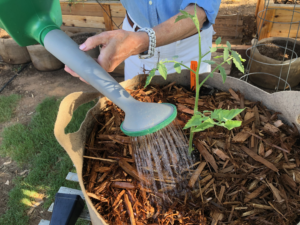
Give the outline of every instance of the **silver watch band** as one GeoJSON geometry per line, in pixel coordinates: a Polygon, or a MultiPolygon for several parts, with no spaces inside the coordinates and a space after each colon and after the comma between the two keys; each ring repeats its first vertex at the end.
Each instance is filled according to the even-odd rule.
{"type": "Polygon", "coordinates": [[[147,53],[143,53],[139,54],[139,58],[142,59],[147,59],[153,57],[154,55],[156,44],[156,38],[155,31],[153,29],[149,28],[142,28],[137,31],[138,32],[146,32],[148,34],[149,38],[149,46],[148,51],[147,53]]]}

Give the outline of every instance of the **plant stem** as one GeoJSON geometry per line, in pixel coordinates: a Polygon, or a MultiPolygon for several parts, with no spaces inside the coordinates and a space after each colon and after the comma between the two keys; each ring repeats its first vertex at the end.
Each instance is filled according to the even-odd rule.
{"type": "MultiPolygon", "coordinates": [[[[195,74],[196,80],[196,92],[195,99],[194,112],[194,116],[198,111],[198,104],[200,88],[201,86],[199,84],[199,74],[201,63],[202,58],[203,56],[202,57],[201,43],[201,33],[199,29],[198,28],[198,33],[199,41],[198,39],[199,51],[199,56],[197,69],[195,74]]],[[[192,129],[193,127],[190,128],[189,146],[189,150],[190,154],[192,150],[192,146],[194,133],[192,129]]],[[[206,54],[208,54],[207,52],[206,54]]]]}
{"type": "Polygon", "coordinates": [[[199,86],[201,87],[206,81],[210,76],[211,74],[215,72],[218,68],[228,61],[232,59],[234,57],[229,57],[227,60],[217,66],[207,77],[203,80],[199,86]]]}
{"type": "Polygon", "coordinates": [[[197,73],[195,71],[183,64],[174,60],[169,60],[161,62],[164,63],[171,63],[169,62],[177,63],[189,70],[194,73],[197,73]]]}

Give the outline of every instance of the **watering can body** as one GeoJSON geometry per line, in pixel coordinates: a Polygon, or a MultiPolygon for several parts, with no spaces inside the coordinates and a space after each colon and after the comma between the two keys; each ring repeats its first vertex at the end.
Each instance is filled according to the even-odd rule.
{"type": "Polygon", "coordinates": [[[73,41],[70,37],[60,30],[62,19],[60,4],[59,0],[0,0],[0,28],[2,28],[21,46],[26,46],[41,43],[53,55],[89,83],[96,89],[112,101],[125,112],[125,119],[121,127],[124,133],[130,136],[142,136],[159,130],[171,123],[175,118],[177,114],[176,106],[169,104],[145,103],[136,100],[109,74],[93,59],[84,52],[79,49],[78,44],[73,41]]]}
{"type": "Polygon", "coordinates": [[[59,0],[0,0],[0,28],[3,28],[20,46],[24,46],[33,45],[38,43],[43,44],[43,40],[46,34],[50,31],[55,29],[59,29],[62,23],[62,17],[60,4],[59,0]]]}

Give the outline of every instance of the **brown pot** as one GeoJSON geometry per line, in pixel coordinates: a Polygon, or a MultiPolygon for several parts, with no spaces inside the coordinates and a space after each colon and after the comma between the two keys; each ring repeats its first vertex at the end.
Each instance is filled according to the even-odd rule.
{"type": "Polygon", "coordinates": [[[4,30],[0,29],[0,54],[4,62],[11,64],[20,64],[27,63],[31,61],[29,54],[26,47],[20,47],[4,30]]]}
{"type": "MultiPolygon", "coordinates": [[[[96,35],[96,33],[87,33],[83,32],[85,33],[80,33],[69,35],[78,45],[80,45],[85,42],[85,40],[89,37],[96,35]]],[[[85,52],[93,58],[98,58],[99,54],[100,54],[100,50],[99,47],[97,47],[88,51],[85,52]]]]}
{"type": "Polygon", "coordinates": [[[30,45],[32,46],[27,46],[27,48],[33,64],[36,69],[40,71],[51,71],[60,69],[65,65],[50,53],[41,45],[30,45]]]}
{"type": "MultiPolygon", "coordinates": [[[[281,67],[282,67],[281,79],[283,79],[284,81],[280,80],[279,89],[283,89],[285,86],[285,79],[286,80],[289,68],[290,60],[287,60],[283,62],[271,58],[266,56],[262,55],[256,47],[252,49],[253,53],[254,51],[252,64],[250,69],[250,73],[254,73],[258,72],[258,74],[252,75],[249,76],[250,81],[256,85],[260,87],[274,90],[278,84],[278,80],[280,75],[281,67]],[[266,73],[274,75],[275,77],[269,75],[263,74],[266,73]],[[272,65],[265,65],[267,64],[274,64],[272,65]],[[282,66],[279,64],[285,64],[282,66]]],[[[292,87],[296,87],[300,82],[300,69],[299,65],[300,61],[300,54],[297,59],[292,59],[292,60],[287,83],[292,87]]],[[[258,46],[260,44],[268,43],[274,41],[283,41],[284,48],[287,40],[293,44],[294,44],[294,39],[277,37],[273,37],[271,38],[267,38],[257,42],[258,46]]],[[[296,46],[300,47],[300,41],[296,41],[296,46]]],[[[287,52],[292,53],[288,49],[287,52]]],[[[249,52],[250,57],[252,52],[249,52]]]]}

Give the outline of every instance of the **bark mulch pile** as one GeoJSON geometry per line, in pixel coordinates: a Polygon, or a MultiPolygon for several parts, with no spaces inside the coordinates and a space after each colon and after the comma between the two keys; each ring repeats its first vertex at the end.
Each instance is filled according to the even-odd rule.
{"type": "MultiPolygon", "coordinates": [[[[131,146],[131,139],[123,134],[119,127],[124,117],[124,113],[111,102],[107,100],[107,107],[99,115],[95,115],[95,126],[86,143],[86,147],[83,172],[83,177],[87,193],[97,210],[110,225],[133,224],[141,225],[145,224],[160,225],[183,224],[187,225],[222,224],[297,224],[300,220],[300,198],[299,194],[300,172],[300,159],[299,134],[296,128],[285,125],[278,117],[280,113],[269,110],[259,102],[253,102],[245,100],[242,93],[231,90],[229,93],[217,92],[210,95],[202,95],[198,103],[199,111],[219,109],[247,108],[236,119],[242,121],[241,127],[229,131],[222,127],[215,127],[195,135],[194,140],[195,149],[192,154],[195,160],[191,175],[186,176],[190,192],[180,197],[169,197],[170,204],[168,208],[162,207],[162,193],[156,193],[142,187],[143,178],[138,175],[131,146]]],[[[144,102],[167,102],[175,104],[178,110],[177,122],[183,127],[193,114],[194,93],[172,83],[162,88],[151,85],[145,89],[141,87],[136,90],[128,90],[134,98],[144,102]]],[[[187,136],[189,130],[185,130],[187,136]]]]}

